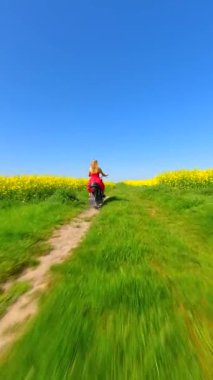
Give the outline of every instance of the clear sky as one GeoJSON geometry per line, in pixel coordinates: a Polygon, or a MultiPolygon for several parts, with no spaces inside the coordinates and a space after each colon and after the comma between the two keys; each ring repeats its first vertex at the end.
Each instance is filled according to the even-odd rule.
{"type": "Polygon", "coordinates": [[[151,177],[161,171],[180,168],[213,167],[212,156],[213,95],[213,0],[57,0],[1,0],[0,6],[0,174],[42,173],[86,177],[90,160],[97,157],[103,170],[110,173],[109,179],[114,180],[151,177]]]}

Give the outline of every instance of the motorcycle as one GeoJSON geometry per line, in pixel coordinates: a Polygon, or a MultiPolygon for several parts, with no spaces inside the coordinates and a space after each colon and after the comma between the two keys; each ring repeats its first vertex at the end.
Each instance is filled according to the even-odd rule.
{"type": "Polygon", "coordinates": [[[101,189],[99,184],[94,182],[95,183],[91,183],[90,187],[91,187],[90,199],[90,203],[91,207],[100,208],[103,204],[104,199],[103,192],[101,189]]]}

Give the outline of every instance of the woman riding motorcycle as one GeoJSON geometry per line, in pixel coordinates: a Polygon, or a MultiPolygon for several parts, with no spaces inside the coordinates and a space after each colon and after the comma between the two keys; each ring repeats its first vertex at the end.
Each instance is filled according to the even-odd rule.
{"type": "Polygon", "coordinates": [[[89,170],[89,176],[90,178],[88,184],[88,192],[91,193],[92,191],[92,189],[91,184],[95,183],[99,185],[103,193],[103,196],[105,196],[104,194],[105,186],[100,176],[101,174],[103,177],[107,177],[108,175],[109,174],[105,174],[99,166],[97,160],[93,160],[91,163],[89,170]]]}

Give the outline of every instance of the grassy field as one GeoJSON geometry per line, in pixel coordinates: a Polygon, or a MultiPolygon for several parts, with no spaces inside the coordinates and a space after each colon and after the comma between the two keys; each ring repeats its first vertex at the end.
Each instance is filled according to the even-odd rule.
{"type": "Polygon", "coordinates": [[[211,287],[211,255],[213,244],[211,235],[212,227],[212,204],[213,198],[211,188],[201,190],[178,190],[164,186],[152,188],[134,188],[121,185],[111,192],[113,196],[103,208],[95,220],[90,231],[71,259],[65,263],[54,268],[53,276],[55,284],[48,295],[43,296],[38,317],[29,325],[26,334],[15,346],[1,365],[0,378],[7,380],[47,380],[78,379],[167,380],[212,380],[211,365],[211,323],[212,311],[210,307],[212,298],[211,287]]]}
{"type": "Polygon", "coordinates": [[[0,283],[8,279],[11,275],[15,275],[27,266],[36,264],[36,257],[41,254],[47,252],[49,248],[45,242],[47,238],[51,233],[54,227],[77,214],[82,207],[85,207],[85,203],[86,196],[85,192],[79,193],[80,199],[76,198],[68,199],[68,194],[60,190],[48,199],[34,202],[25,202],[10,200],[0,200],[0,283]]]}

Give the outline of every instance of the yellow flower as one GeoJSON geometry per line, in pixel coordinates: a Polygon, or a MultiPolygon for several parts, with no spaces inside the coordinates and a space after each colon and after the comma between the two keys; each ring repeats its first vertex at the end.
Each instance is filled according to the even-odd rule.
{"type": "MultiPolygon", "coordinates": [[[[9,198],[14,197],[20,199],[20,198],[24,199],[34,197],[40,193],[45,197],[51,194],[58,189],[65,187],[75,190],[81,190],[86,189],[88,179],[80,179],[67,177],[51,176],[42,176],[34,175],[36,176],[29,175],[31,176],[22,176],[4,177],[0,176],[0,198],[9,198]]],[[[114,186],[114,183],[105,183],[109,186],[114,186]]]]}
{"type": "Polygon", "coordinates": [[[193,186],[205,186],[213,183],[213,169],[200,170],[197,169],[193,170],[181,170],[166,172],[161,174],[157,176],[152,179],[144,180],[128,180],[122,183],[133,186],[153,186],[161,184],[168,184],[172,186],[182,187],[185,188],[193,186]]]}

